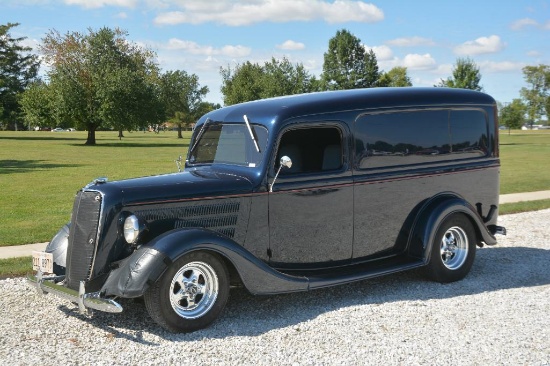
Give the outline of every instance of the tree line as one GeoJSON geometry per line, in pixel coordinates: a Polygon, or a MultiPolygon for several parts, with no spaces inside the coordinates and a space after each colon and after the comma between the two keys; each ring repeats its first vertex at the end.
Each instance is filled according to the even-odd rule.
{"type": "MultiPolygon", "coordinates": [[[[127,40],[128,33],[119,29],[102,28],[98,30],[88,29],[86,33],[72,32],[61,34],[54,30],[48,32],[38,47],[43,59],[31,53],[32,49],[21,45],[25,38],[13,38],[9,31],[20,24],[0,25],[0,128],[17,129],[18,124],[25,126],[51,126],[74,127],[88,131],[87,144],[95,144],[95,131],[101,128],[117,129],[121,138],[123,130],[136,130],[152,125],[170,122],[178,126],[178,137],[182,138],[181,129],[190,125],[205,113],[222,106],[204,100],[209,88],[200,85],[198,76],[181,70],[161,71],[154,52],[127,40]],[[37,76],[42,61],[48,68],[43,80],[37,76]]],[[[343,28],[328,43],[328,50],[324,53],[323,70],[319,78],[308,72],[302,63],[292,63],[286,58],[279,60],[273,58],[264,64],[245,62],[232,67],[220,68],[222,80],[221,90],[224,104],[228,105],[265,98],[318,91],[378,87],[407,87],[413,85],[405,67],[395,67],[386,72],[379,69],[375,53],[365,48],[360,39],[343,28]]],[[[545,65],[525,67],[523,71],[528,86],[520,91],[521,97],[501,108],[501,121],[512,129],[520,126],[528,120],[536,121],[549,112],[550,67],[545,65]]],[[[471,58],[458,58],[450,76],[433,86],[482,90],[480,70],[471,58]]]]}

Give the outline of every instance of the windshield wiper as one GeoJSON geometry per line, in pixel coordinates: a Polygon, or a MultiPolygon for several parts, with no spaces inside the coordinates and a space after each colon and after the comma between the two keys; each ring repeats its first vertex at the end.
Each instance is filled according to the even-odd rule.
{"type": "Polygon", "coordinates": [[[249,132],[252,140],[253,140],[256,149],[258,153],[260,153],[260,149],[257,141],[255,137],[248,119],[246,115],[243,115],[243,117],[249,132]]]}

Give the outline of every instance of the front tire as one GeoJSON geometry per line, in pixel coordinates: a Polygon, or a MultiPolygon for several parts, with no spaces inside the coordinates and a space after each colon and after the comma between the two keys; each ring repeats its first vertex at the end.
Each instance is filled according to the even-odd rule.
{"type": "Polygon", "coordinates": [[[438,229],[432,245],[430,259],[427,268],[427,273],[430,278],[437,282],[446,283],[454,282],[463,279],[469,272],[474,262],[476,251],[476,236],[472,225],[469,219],[463,214],[453,214],[444,220],[438,229]]]}
{"type": "Polygon", "coordinates": [[[144,294],[145,305],[152,319],[164,328],[174,333],[191,332],[206,327],[216,320],[226,305],[229,295],[229,275],[226,267],[217,255],[204,252],[193,252],[176,260],[167,270],[144,294]]]}

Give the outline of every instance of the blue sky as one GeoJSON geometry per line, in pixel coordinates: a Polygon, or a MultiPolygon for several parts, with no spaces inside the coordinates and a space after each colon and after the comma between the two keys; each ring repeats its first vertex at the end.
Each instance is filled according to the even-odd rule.
{"type": "Polygon", "coordinates": [[[346,29],[359,38],[365,46],[375,51],[381,69],[387,71],[396,66],[406,66],[414,86],[430,86],[451,75],[453,65],[458,57],[470,57],[481,68],[483,90],[502,103],[519,97],[519,90],[525,86],[521,69],[526,65],[550,64],[550,0],[497,1],[490,0],[432,1],[278,0],[0,0],[0,24],[22,23],[12,31],[12,35],[28,37],[25,43],[36,49],[49,29],[55,29],[63,33],[76,31],[85,32],[89,28],[118,27],[129,32],[128,39],[151,49],[157,53],[158,61],[163,70],[184,70],[198,75],[200,83],[209,87],[208,101],[222,104],[220,67],[228,67],[248,61],[262,64],[269,59],[286,57],[294,63],[302,63],[312,75],[319,76],[322,70],[323,53],[327,51],[329,39],[340,29],[346,29]]]}

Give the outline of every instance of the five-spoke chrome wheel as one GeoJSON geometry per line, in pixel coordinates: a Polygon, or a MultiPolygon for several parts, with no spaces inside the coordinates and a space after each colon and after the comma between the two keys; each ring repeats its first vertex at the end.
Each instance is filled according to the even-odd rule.
{"type": "Polygon", "coordinates": [[[464,263],[468,255],[469,245],[468,238],[464,230],[461,227],[455,226],[448,229],[442,237],[440,245],[440,252],[443,263],[448,269],[453,270],[460,268],[464,263]]]}
{"type": "Polygon", "coordinates": [[[202,316],[208,312],[214,304],[218,295],[219,287],[218,278],[213,268],[205,262],[190,262],[183,266],[172,279],[169,295],[172,307],[179,316],[189,319],[194,319],[202,316]]]}
{"type": "Polygon", "coordinates": [[[465,215],[461,213],[456,213],[450,215],[440,223],[432,243],[430,258],[426,269],[429,277],[438,282],[447,283],[460,280],[468,274],[472,266],[476,252],[476,234],[473,226],[469,218],[465,215]]]}
{"type": "Polygon", "coordinates": [[[159,325],[172,332],[189,332],[204,328],[217,319],[226,305],[229,295],[229,272],[222,258],[214,253],[203,251],[194,251],[182,256],[172,263],[156,282],[145,292],[144,297],[146,307],[150,315],[159,325]]]}

